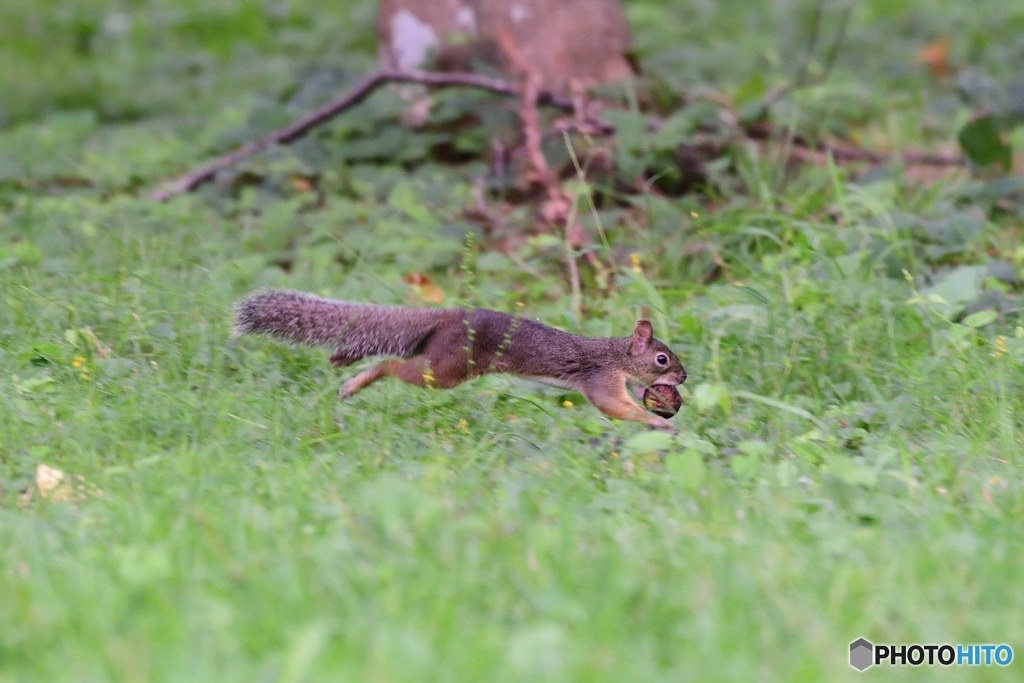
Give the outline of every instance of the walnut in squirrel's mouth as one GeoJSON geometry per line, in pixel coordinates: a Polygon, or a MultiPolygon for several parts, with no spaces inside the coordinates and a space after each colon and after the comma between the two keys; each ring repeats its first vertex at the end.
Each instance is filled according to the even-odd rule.
{"type": "Polygon", "coordinates": [[[681,407],[682,401],[681,395],[675,386],[664,384],[656,384],[644,390],[642,402],[645,408],[662,417],[669,418],[673,417],[681,407]]]}

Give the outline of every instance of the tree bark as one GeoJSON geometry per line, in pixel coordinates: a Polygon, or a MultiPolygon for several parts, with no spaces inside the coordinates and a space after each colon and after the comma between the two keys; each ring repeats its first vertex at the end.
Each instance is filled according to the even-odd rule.
{"type": "Polygon", "coordinates": [[[517,65],[510,63],[499,41],[511,39],[533,69],[541,73],[543,90],[561,93],[573,82],[588,86],[619,80],[635,73],[627,57],[631,47],[630,35],[619,0],[379,0],[379,45],[383,68],[406,70],[426,68],[463,71],[493,68],[509,76],[518,74],[517,65]]]}

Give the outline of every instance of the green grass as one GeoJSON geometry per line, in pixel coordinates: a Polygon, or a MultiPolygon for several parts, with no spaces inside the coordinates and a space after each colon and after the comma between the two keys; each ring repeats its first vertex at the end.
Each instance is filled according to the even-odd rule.
{"type": "MultiPolygon", "coordinates": [[[[436,164],[419,134],[393,123],[401,106],[385,92],[291,152],[273,152],[245,167],[263,180],[223,182],[161,206],[146,198],[156,181],[302,109],[280,96],[308,65],[372,64],[371,5],[324,17],[318,4],[297,2],[263,22],[265,3],[137,3],[122,38],[91,43],[112,3],[15,3],[0,10],[0,44],[21,67],[1,74],[0,183],[0,681],[397,681],[856,680],[847,662],[848,642],[1009,643],[1018,657],[1009,668],[868,671],[879,679],[1017,680],[1024,655],[1024,338],[1013,279],[970,270],[997,262],[1020,274],[1021,199],[982,179],[917,187],[896,168],[870,182],[829,166],[786,173],[772,153],[735,146],[728,183],[688,197],[629,196],[614,204],[597,181],[580,189],[606,195],[596,216],[609,237],[597,256],[616,270],[612,288],[584,268],[584,311],[574,310],[559,243],[535,238],[508,256],[465,241],[477,165],[436,164]],[[383,383],[341,405],[326,353],[229,338],[232,301],[261,285],[287,286],[355,300],[402,303],[411,296],[402,276],[427,272],[451,301],[514,310],[590,335],[625,335],[643,306],[691,373],[674,439],[606,420],[577,395],[492,376],[443,393],[383,383]],[[73,503],[24,498],[40,462],[80,477],[103,492],[73,503]],[[408,153],[407,165],[363,161],[353,141],[408,153]],[[312,168],[318,172],[323,202],[286,180],[312,168]],[[962,317],[987,301],[999,304],[995,319],[962,317]],[[52,55],[19,34],[19,25],[54,43],[52,55]],[[176,78],[186,55],[201,65],[176,78]],[[258,70],[248,50],[267,54],[258,70]]],[[[955,56],[1005,80],[1021,10],[973,14],[918,0],[898,12],[881,2],[859,4],[835,79],[787,104],[794,122],[835,119],[870,140],[949,143],[970,112],[912,63],[916,46],[956,27],[955,56]]],[[[692,8],[709,29],[686,25],[692,59],[674,87],[710,84],[730,90],[761,68],[772,81],[792,72],[771,56],[796,44],[797,25],[772,4],[730,22],[736,2],[692,8]],[[737,45],[732,62],[718,51],[727,37],[737,45]]],[[[688,14],[687,3],[628,3],[641,54],[657,69],[673,70],[675,29],[656,18],[688,14]]],[[[506,217],[514,232],[532,227],[530,210],[512,207],[506,217]]]]}

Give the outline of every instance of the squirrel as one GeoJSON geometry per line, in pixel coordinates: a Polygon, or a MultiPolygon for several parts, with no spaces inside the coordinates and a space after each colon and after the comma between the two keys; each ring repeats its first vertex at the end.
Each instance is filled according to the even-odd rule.
{"type": "Polygon", "coordinates": [[[405,359],[384,361],[343,382],[338,397],[344,400],[383,377],[395,377],[415,386],[447,389],[486,373],[507,373],[578,391],[601,412],[611,418],[645,423],[655,429],[676,432],[668,419],[649,413],[636,400],[649,385],[682,385],[688,374],[674,353],[654,336],[650,320],[638,320],[630,338],[590,338],[566,333],[534,321],[488,309],[418,308],[363,304],[327,299],[294,290],[270,289],[255,292],[237,303],[234,314],[234,335],[263,335],[294,344],[333,348],[329,361],[338,368],[368,357],[389,356],[405,359]]]}

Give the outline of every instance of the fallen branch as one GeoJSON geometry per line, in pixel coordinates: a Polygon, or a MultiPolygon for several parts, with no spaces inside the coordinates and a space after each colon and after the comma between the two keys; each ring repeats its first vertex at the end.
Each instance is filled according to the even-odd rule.
{"type": "MultiPolygon", "coordinates": [[[[518,97],[522,95],[519,88],[504,80],[465,72],[441,72],[403,71],[382,69],[364,78],[346,93],[286,126],[214,159],[208,163],[179,177],[153,192],[152,197],[158,201],[165,201],[192,190],[213,179],[217,173],[276,144],[286,144],[302,137],[314,128],[361,102],[377,88],[388,82],[417,83],[434,87],[472,87],[507,96],[518,97]]],[[[961,155],[942,155],[913,151],[885,153],[851,147],[809,142],[797,134],[791,141],[795,146],[813,152],[828,152],[838,161],[863,161],[878,163],[899,159],[908,164],[939,166],[951,166],[966,163],[961,155]]],[[[536,101],[566,111],[573,111],[573,101],[549,92],[541,92],[536,101]]],[[[744,134],[753,139],[767,140],[773,136],[774,130],[762,120],[744,128],[744,134]]],[[[601,132],[612,133],[613,129],[609,126],[601,132]]]]}
{"type": "MultiPolygon", "coordinates": [[[[881,152],[848,145],[824,142],[813,143],[800,134],[789,134],[790,141],[797,156],[807,160],[814,160],[813,154],[830,154],[836,162],[865,162],[880,164],[896,160],[908,165],[929,166],[963,166],[967,161],[963,155],[955,154],[938,154],[915,150],[881,152]]],[[[786,133],[781,133],[764,121],[744,128],[743,133],[749,138],[755,140],[769,141],[778,136],[786,136],[786,133]]]]}
{"type": "Polygon", "coordinates": [[[958,166],[966,164],[966,159],[962,155],[929,153],[917,150],[894,151],[889,153],[880,152],[858,148],[823,143],[816,145],[800,145],[807,150],[830,154],[838,161],[863,161],[879,164],[895,160],[907,165],[928,166],[958,166]]]}
{"type": "MultiPolygon", "coordinates": [[[[164,201],[189,191],[211,180],[219,172],[273,145],[288,143],[306,135],[309,131],[362,101],[381,85],[390,82],[417,83],[435,87],[449,87],[456,86],[477,88],[508,96],[519,96],[520,92],[515,86],[503,80],[466,72],[439,72],[405,71],[382,69],[366,77],[341,96],[286,126],[259,139],[245,144],[233,151],[216,158],[205,165],[181,176],[153,193],[153,198],[158,201],[164,201]]],[[[545,91],[537,101],[569,112],[572,108],[572,101],[545,91]]]]}

